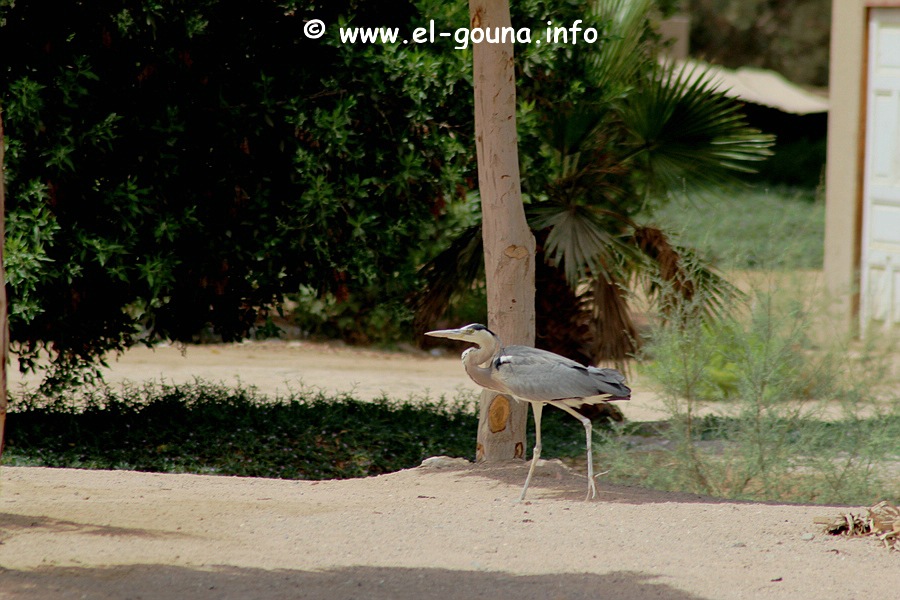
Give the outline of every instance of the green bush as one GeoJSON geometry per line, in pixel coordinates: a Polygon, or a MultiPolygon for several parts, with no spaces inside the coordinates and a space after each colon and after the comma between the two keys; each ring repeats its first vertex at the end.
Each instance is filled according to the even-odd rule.
{"type": "Polygon", "coordinates": [[[6,131],[10,236],[7,244],[13,347],[25,369],[46,349],[57,374],[137,341],[163,338],[190,341],[207,328],[224,341],[244,338],[258,319],[279,308],[284,294],[306,286],[341,303],[402,302],[414,285],[423,254],[442,238],[436,221],[453,197],[464,192],[472,164],[470,55],[435,44],[341,44],[336,24],[395,26],[407,31],[433,17],[444,30],[465,25],[466,17],[431,1],[358,2],[347,0],[316,5],[300,2],[205,0],[188,5],[170,0],[59,2],[49,14],[44,2],[0,2],[0,99],[6,131]],[[329,25],[327,36],[314,41],[302,35],[305,19],[319,18],[329,25]]]}

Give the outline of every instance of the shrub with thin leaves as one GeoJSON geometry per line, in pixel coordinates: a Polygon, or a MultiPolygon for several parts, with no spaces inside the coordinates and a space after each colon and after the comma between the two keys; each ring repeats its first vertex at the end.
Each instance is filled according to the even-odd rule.
{"type": "Polygon", "coordinates": [[[900,464],[900,450],[895,443],[900,435],[900,411],[893,386],[877,386],[877,382],[890,381],[889,350],[865,354],[865,360],[854,359],[847,346],[822,333],[821,314],[806,295],[800,298],[788,290],[751,292],[744,309],[722,321],[706,324],[673,318],[651,330],[640,371],[653,381],[666,406],[666,420],[652,428],[650,438],[638,436],[611,437],[605,449],[613,465],[612,477],[667,489],[744,499],[869,503],[900,494],[895,475],[900,464]]]}

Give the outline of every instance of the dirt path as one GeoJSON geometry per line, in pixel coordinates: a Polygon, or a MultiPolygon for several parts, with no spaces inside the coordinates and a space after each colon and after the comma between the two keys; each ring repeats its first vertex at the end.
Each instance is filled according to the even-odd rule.
{"type": "MultiPolygon", "coordinates": [[[[900,597],[900,553],[889,553],[872,540],[831,538],[818,532],[812,518],[840,514],[842,508],[725,502],[600,483],[601,500],[585,503],[585,479],[550,461],[535,480],[527,503],[513,504],[527,469],[523,464],[489,467],[456,464],[445,468],[420,468],[363,480],[315,482],[7,467],[0,469],[0,599],[242,599],[247,598],[400,599],[489,598],[512,599],[696,599],[885,600],[900,597]]],[[[463,378],[457,356],[442,358],[362,351],[305,344],[255,344],[190,348],[185,358],[175,349],[131,351],[113,366],[108,379],[185,381],[195,376],[232,383],[237,378],[270,394],[302,382],[334,391],[354,389],[359,396],[420,394],[426,387],[433,396],[475,388],[463,378]]],[[[631,419],[656,410],[651,395],[642,390],[637,401],[622,407],[631,419]]]]}
{"type": "MultiPolygon", "coordinates": [[[[336,344],[324,344],[295,341],[268,341],[242,344],[214,344],[181,348],[175,346],[135,347],[119,357],[109,357],[110,369],[103,369],[105,381],[113,385],[150,380],[180,383],[201,379],[228,385],[240,384],[253,387],[272,397],[292,393],[304,387],[323,390],[331,394],[352,393],[355,398],[369,400],[385,395],[398,399],[445,396],[449,401],[461,397],[477,397],[481,389],[466,376],[457,353],[443,353],[436,356],[417,351],[395,352],[362,349],[336,344]]],[[[635,393],[630,403],[620,405],[629,420],[642,421],[664,419],[665,412],[653,393],[639,382],[631,380],[635,393]]],[[[17,371],[11,374],[11,389],[36,385],[39,380],[34,376],[22,376],[17,371]]]]}

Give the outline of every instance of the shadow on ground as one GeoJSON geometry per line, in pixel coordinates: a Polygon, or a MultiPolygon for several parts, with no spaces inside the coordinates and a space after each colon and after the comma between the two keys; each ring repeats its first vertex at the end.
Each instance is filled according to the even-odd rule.
{"type": "Polygon", "coordinates": [[[232,567],[191,568],[161,565],[134,565],[99,568],[74,568],[48,567],[27,571],[0,570],[0,597],[4,600],[134,599],[153,600],[209,599],[224,600],[264,599],[381,600],[450,600],[489,597],[495,600],[639,600],[663,597],[668,600],[704,600],[699,597],[674,588],[655,577],[640,573],[620,571],[607,574],[557,574],[522,576],[495,572],[373,567],[352,567],[317,572],[289,570],[268,570],[232,567]]]}
{"type": "MultiPolygon", "coordinates": [[[[586,474],[579,471],[579,467],[571,468],[558,459],[549,459],[541,463],[536,470],[528,491],[526,500],[546,499],[551,500],[584,501],[588,489],[586,474]]],[[[736,501],[717,498],[684,492],[670,492],[632,486],[606,483],[601,475],[596,477],[598,496],[595,501],[606,503],[641,504],[666,503],[676,502],[683,503],[732,503],[736,501]]],[[[515,491],[511,493],[511,499],[515,499],[526,478],[530,462],[518,460],[505,463],[471,464],[454,468],[462,475],[483,477],[509,484],[515,491]]]]}
{"type": "MultiPolygon", "coordinates": [[[[596,476],[598,496],[592,501],[609,504],[630,504],[634,505],[676,503],[685,504],[723,504],[813,506],[821,506],[815,503],[793,502],[775,500],[765,501],[732,499],[709,496],[686,492],[659,490],[637,486],[607,483],[602,475],[596,476]]],[[[536,469],[527,494],[526,501],[546,500],[584,501],[587,493],[587,478],[580,463],[573,468],[558,459],[549,459],[542,462],[536,469]]],[[[502,482],[511,486],[510,500],[517,499],[528,472],[530,461],[515,460],[504,463],[483,464],[475,463],[451,467],[462,476],[477,476],[502,482]]],[[[835,503],[828,506],[842,506],[835,503]]]]}
{"type": "Polygon", "coordinates": [[[45,516],[38,516],[0,513],[0,545],[8,535],[26,531],[33,531],[42,530],[53,533],[81,533],[100,536],[119,536],[142,537],[149,539],[168,538],[185,538],[190,536],[179,533],[137,528],[117,527],[50,518],[45,516]]]}

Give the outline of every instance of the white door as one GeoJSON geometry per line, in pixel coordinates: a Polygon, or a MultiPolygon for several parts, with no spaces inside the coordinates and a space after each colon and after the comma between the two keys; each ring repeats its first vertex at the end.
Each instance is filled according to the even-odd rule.
{"type": "Polygon", "coordinates": [[[870,10],[869,27],[866,146],[866,157],[863,200],[863,219],[861,265],[861,315],[863,331],[871,325],[887,328],[900,327],[900,8],[882,8],[870,10]]]}

